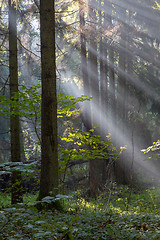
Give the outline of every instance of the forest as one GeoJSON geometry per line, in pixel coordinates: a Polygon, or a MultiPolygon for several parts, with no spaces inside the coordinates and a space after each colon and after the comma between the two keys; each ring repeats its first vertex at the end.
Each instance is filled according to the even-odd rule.
{"type": "Polygon", "coordinates": [[[49,0],[0,0],[0,220],[0,240],[25,239],[90,240],[153,239],[160,240],[160,235],[160,125],[160,4],[159,0],[49,0]]]}

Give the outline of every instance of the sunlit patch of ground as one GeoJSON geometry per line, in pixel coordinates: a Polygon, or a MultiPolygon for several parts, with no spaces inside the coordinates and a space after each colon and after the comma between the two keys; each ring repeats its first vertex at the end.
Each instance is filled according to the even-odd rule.
{"type": "MultiPolygon", "coordinates": [[[[72,198],[69,198],[63,201],[64,207],[64,212],[53,210],[39,212],[32,204],[35,199],[35,196],[29,195],[25,198],[26,203],[15,206],[10,206],[10,202],[0,210],[0,239],[55,239],[103,239],[156,239],[160,239],[160,219],[158,198],[159,194],[159,189],[151,189],[138,194],[134,193],[129,204],[128,212],[126,209],[126,197],[123,193],[127,194],[126,189],[124,192],[121,186],[121,198],[113,193],[108,202],[107,195],[104,199],[105,194],[101,195],[97,200],[93,200],[87,201],[81,197],[79,193],[72,195],[72,198]]],[[[2,193],[0,199],[2,204],[2,198],[8,199],[2,193]]],[[[118,187],[114,190],[117,191],[118,187]]]]}

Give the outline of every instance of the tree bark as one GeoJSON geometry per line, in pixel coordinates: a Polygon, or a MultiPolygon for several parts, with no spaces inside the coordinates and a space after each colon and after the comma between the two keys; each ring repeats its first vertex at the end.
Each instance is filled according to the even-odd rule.
{"type": "MultiPolygon", "coordinates": [[[[118,137],[119,142],[117,143],[121,146],[124,146],[125,144],[124,140],[125,134],[126,111],[126,33],[125,24],[121,23],[120,22],[121,26],[120,28],[121,32],[121,33],[119,45],[119,63],[118,68],[119,66],[118,79],[118,84],[117,103],[117,119],[119,127],[121,131],[118,137]]],[[[126,165],[125,161],[124,154],[122,153],[119,158],[119,160],[116,166],[116,172],[117,178],[120,183],[125,184],[126,182],[126,165]]],[[[121,13],[122,17],[123,15],[124,23],[126,20],[126,10],[122,8],[121,13]]]]}
{"type": "MultiPolygon", "coordinates": [[[[79,0],[79,8],[80,26],[80,35],[81,53],[81,71],[83,83],[84,95],[88,97],[90,97],[90,86],[88,72],[87,52],[86,45],[86,38],[85,19],[85,8],[86,8],[84,3],[83,0],[79,0]]],[[[89,101],[85,101],[83,111],[83,121],[85,128],[86,131],[89,131],[91,128],[91,108],[90,103],[89,101]]]]}
{"type": "Polygon", "coordinates": [[[116,113],[115,115],[116,111],[115,96],[115,80],[114,63],[114,48],[111,43],[108,50],[109,54],[109,74],[110,90],[110,110],[111,108],[110,113],[110,120],[112,123],[110,130],[111,132],[112,137],[115,133],[114,131],[116,122],[116,113]]]}
{"type": "MultiPolygon", "coordinates": [[[[9,0],[9,63],[10,85],[10,99],[13,100],[16,93],[18,93],[18,69],[17,50],[17,26],[16,19],[17,21],[16,8],[16,1],[13,1],[9,0]]],[[[20,162],[21,160],[20,135],[20,126],[19,115],[15,113],[16,109],[16,106],[13,110],[12,106],[10,109],[11,113],[10,120],[11,142],[11,161],[14,162],[20,162]]],[[[12,204],[23,202],[22,191],[22,178],[20,172],[16,171],[15,170],[12,174],[12,193],[11,200],[12,204]]],[[[18,101],[17,103],[17,112],[18,110],[18,101]]]]}
{"type": "MultiPolygon", "coordinates": [[[[89,34],[89,43],[88,52],[89,72],[89,78],[91,93],[92,98],[91,103],[91,119],[92,127],[96,126],[101,123],[100,122],[100,114],[99,95],[99,90],[98,69],[98,62],[97,55],[98,57],[97,48],[97,40],[95,36],[96,30],[97,17],[96,16],[96,10],[95,6],[96,2],[95,0],[89,0],[89,17],[90,21],[89,34]]],[[[89,162],[89,178],[90,194],[92,197],[96,197],[98,193],[98,191],[100,184],[100,169],[101,171],[100,165],[100,161],[96,159],[90,159],[89,162]]],[[[96,133],[97,135],[98,131],[96,128],[95,135],[96,133]]]]}
{"type": "Polygon", "coordinates": [[[89,0],[89,17],[90,21],[89,34],[89,45],[88,50],[89,50],[88,54],[89,68],[89,77],[91,93],[92,98],[91,102],[91,106],[92,126],[95,126],[99,124],[100,123],[99,104],[99,90],[98,71],[98,60],[97,55],[98,57],[97,44],[97,40],[95,36],[96,30],[97,19],[96,14],[96,8],[94,7],[93,6],[97,3],[93,0],[89,0]]]}
{"type": "Polygon", "coordinates": [[[41,168],[40,187],[39,200],[48,195],[55,196],[58,192],[58,158],[57,135],[57,109],[56,86],[56,68],[55,45],[55,15],[54,0],[40,0],[40,24],[41,44],[41,48],[42,80],[42,94],[41,131],[42,144],[41,147],[41,168]]]}

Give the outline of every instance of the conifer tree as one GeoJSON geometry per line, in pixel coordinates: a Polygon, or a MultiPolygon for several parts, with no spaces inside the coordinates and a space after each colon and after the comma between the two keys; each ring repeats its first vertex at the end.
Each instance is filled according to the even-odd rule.
{"type": "Polygon", "coordinates": [[[48,195],[52,196],[56,196],[58,192],[58,160],[57,137],[57,109],[56,86],[56,70],[55,47],[55,17],[54,0],[40,0],[40,23],[41,45],[41,51],[42,83],[42,102],[41,109],[42,107],[41,116],[41,167],[40,190],[39,197],[40,199],[48,195]]]}
{"type": "MultiPolygon", "coordinates": [[[[15,94],[18,93],[18,70],[17,49],[17,8],[16,1],[12,0],[13,1],[9,0],[9,61],[10,87],[10,98],[11,100],[15,100],[15,94]]],[[[19,116],[20,115],[16,114],[16,110],[15,107],[13,112],[12,106],[10,110],[11,112],[10,122],[11,142],[11,161],[14,162],[19,162],[21,161],[20,152],[21,152],[20,145],[20,125],[19,116]]],[[[13,171],[12,176],[12,204],[19,203],[23,201],[22,194],[22,178],[20,172],[16,171],[13,171]]],[[[17,104],[17,108],[18,108],[18,104],[17,104]]],[[[18,103],[18,99],[17,102],[18,103]]],[[[18,113],[18,109],[17,110],[18,113]]]]}

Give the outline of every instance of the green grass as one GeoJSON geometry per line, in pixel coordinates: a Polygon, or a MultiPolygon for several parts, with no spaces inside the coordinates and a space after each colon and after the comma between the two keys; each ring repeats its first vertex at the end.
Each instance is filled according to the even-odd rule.
{"type": "Polygon", "coordinates": [[[160,239],[160,203],[159,201],[160,189],[150,189],[137,193],[133,190],[127,211],[127,207],[129,192],[130,190],[126,187],[123,186],[117,187],[114,183],[113,186],[101,195],[95,200],[86,201],[82,196],[84,195],[79,191],[72,194],[72,198],[67,198],[62,202],[64,205],[64,212],[60,212],[55,210],[44,211],[38,212],[36,208],[32,204],[35,200],[37,196],[29,194],[24,196],[24,203],[16,206],[11,206],[9,196],[8,194],[0,194],[0,202],[1,206],[0,215],[0,239],[8,240],[17,239],[47,239],[45,240],[54,239],[71,239],[69,240],[78,239],[96,240],[104,239],[121,240],[132,239],[136,240],[140,239],[160,239]]]}

